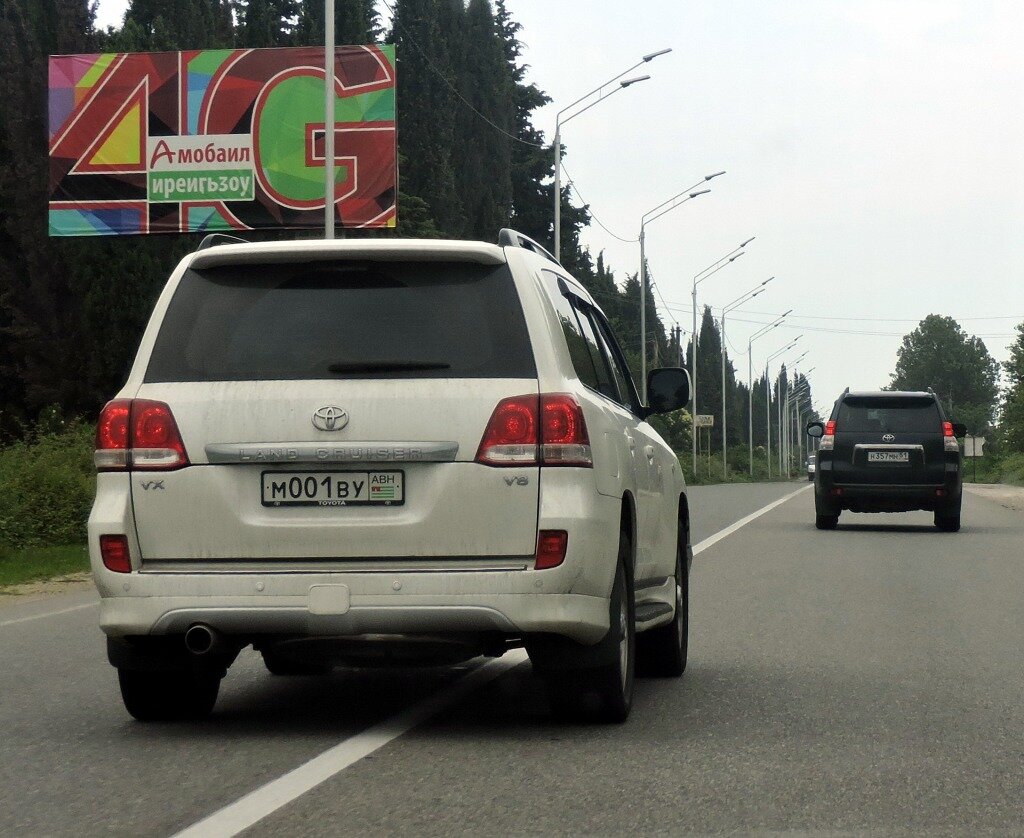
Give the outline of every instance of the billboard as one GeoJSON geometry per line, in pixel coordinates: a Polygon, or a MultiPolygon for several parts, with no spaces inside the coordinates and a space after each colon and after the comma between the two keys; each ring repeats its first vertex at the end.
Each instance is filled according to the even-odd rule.
{"type": "MultiPolygon", "coordinates": [[[[314,47],[51,56],[49,60],[49,230],[51,237],[240,231],[256,229],[323,228],[325,119],[323,49],[314,47]]],[[[335,207],[338,226],[371,228],[396,226],[395,46],[391,45],[337,47],[335,67],[335,207]]]]}

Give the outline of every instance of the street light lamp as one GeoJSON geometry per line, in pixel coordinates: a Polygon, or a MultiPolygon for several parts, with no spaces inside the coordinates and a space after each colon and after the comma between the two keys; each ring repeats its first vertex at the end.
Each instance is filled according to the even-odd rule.
{"type": "Polygon", "coordinates": [[[646,291],[647,279],[645,249],[645,231],[646,225],[680,206],[687,201],[711,191],[710,189],[694,190],[699,186],[726,172],[720,171],[706,176],[683,191],[656,206],[641,217],[639,241],[640,245],[640,338],[642,403],[646,405],[647,401],[646,362],[646,291]]]}
{"type": "Polygon", "coordinates": [[[789,309],[775,320],[752,335],[748,340],[748,438],[750,475],[753,476],[753,441],[752,398],[752,342],[778,327],[793,310],[789,309]]]}
{"type": "Polygon", "coordinates": [[[775,277],[773,276],[722,308],[721,319],[721,378],[722,400],[722,447],[723,469],[723,480],[727,480],[727,409],[726,386],[726,314],[731,310],[763,293],[766,287],[775,277]]]}
{"type": "Polygon", "coordinates": [[[627,74],[658,57],[671,52],[672,48],[665,48],[643,56],[640,61],[582,96],[559,111],[556,116],[556,124],[554,144],[554,257],[560,261],[560,249],[561,233],[560,228],[561,204],[561,126],[611,95],[636,83],[651,78],[646,75],[619,81],[627,74]],[[599,94],[596,100],[563,120],[562,115],[595,94],[599,94]],[[618,81],[620,85],[607,93],[603,92],[604,88],[618,81]]]}
{"type": "Polygon", "coordinates": [[[691,340],[691,413],[693,426],[692,439],[692,465],[694,478],[697,474],[697,440],[695,427],[697,411],[697,399],[698,379],[696,362],[697,358],[697,306],[696,289],[699,284],[739,258],[746,252],[742,249],[756,238],[751,236],[739,246],[704,269],[694,276],[692,288],[692,316],[693,328],[691,340]]]}

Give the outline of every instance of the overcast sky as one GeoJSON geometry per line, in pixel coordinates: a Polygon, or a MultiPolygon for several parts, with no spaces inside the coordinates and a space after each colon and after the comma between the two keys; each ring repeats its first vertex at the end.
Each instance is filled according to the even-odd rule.
{"type": "MultiPolygon", "coordinates": [[[[708,194],[693,200],[647,227],[647,248],[652,277],[672,310],[661,312],[690,331],[690,284],[694,274],[754,234],[748,254],[701,285],[698,303],[720,308],[773,274],[776,279],[761,296],[731,313],[728,329],[732,358],[745,379],[747,338],[774,314],[795,309],[788,322],[754,344],[754,365],[801,333],[817,404],[828,405],[843,388],[876,388],[889,382],[901,336],[929,312],[953,316],[1003,361],[1015,326],[1024,320],[1024,110],[1021,97],[1024,86],[1024,3],[1014,0],[542,0],[508,0],[522,31],[531,78],[555,100],[535,120],[551,137],[556,110],[663,46],[675,50],[644,67],[653,79],[618,93],[564,127],[565,165],[597,217],[617,237],[636,239],[642,214],[709,173],[725,169],[708,194]]],[[[593,252],[603,250],[620,279],[639,266],[638,244],[621,242],[595,224],[585,237],[593,252]]],[[[99,23],[120,23],[124,0],[100,0],[99,23]]]]}

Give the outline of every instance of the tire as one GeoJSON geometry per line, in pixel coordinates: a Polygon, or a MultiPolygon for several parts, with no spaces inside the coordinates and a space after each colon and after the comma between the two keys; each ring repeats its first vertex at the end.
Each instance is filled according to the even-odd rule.
{"type": "Polygon", "coordinates": [[[816,489],[815,500],[815,514],[816,512],[815,525],[818,530],[832,530],[836,528],[840,515],[841,509],[831,505],[828,501],[819,497],[816,489]]]}
{"type": "Polygon", "coordinates": [[[951,511],[939,510],[935,510],[934,515],[934,524],[940,531],[947,532],[955,532],[959,531],[961,523],[959,507],[951,511]]]}
{"type": "Polygon", "coordinates": [[[672,622],[654,628],[637,636],[637,673],[643,677],[679,677],[684,673],[687,662],[688,640],[688,576],[681,551],[678,551],[675,576],[674,575],[676,596],[675,613],[672,622]]]}
{"type": "Polygon", "coordinates": [[[297,676],[320,676],[330,674],[333,670],[333,666],[329,664],[316,664],[299,661],[276,655],[272,652],[261,651],[265,666],[272,675],[284,677],[297,676]]]}
{"type": "Polygon", "coordinates": [[[622,537],[620,541],[619,558],[609,605],[610,617],[609,632],[599,645],[601,657],[606,661],[594,667],[565,671],[549,671],[543,673],[548,699],[554,716],[560,720],[574,722],[596,721],[606,723],[622,723],[628,718],[631,708],[635,683],[636,638],[632,579],[628,569],[631,558],[628,538],[622,537]]]}
{"type": "Polygon", "coordinates": [[[221,679],[220,673],[189,670],[169,671],[142,671],[120,668],[118,674],[123,703],[129,714],[139,721],[182,721],[203,719],[210,715],[217,700],[221,679]]]}
{"type": "Polygon", "coordinates": [[[837,526],[839,518],[838,514],[833,515],[825,514],[827,515],[816,514],[815,525],[818,530],[834,530],[837,526]]]}

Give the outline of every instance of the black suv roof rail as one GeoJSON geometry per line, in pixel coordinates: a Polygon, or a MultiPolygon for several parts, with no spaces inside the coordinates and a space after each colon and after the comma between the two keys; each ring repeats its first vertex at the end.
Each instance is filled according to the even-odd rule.
{"type": "Polygon", "coordinates": [[[842,395],[846,395],[849,394],[850,390],[850,389],[848,385],[844,390],[842,395]]]}
{"type": "Polygon", "coordinates": [[[205,236],[198,246],[197,251],[201,251],[215,246],[231,244],[248,244],[249,242],[243,239],[230,235],[218,233],[213,233],[205,236]]]}
{"type": "Polygon", "coordinates": [[[530,250],[544,257],[555,264],[561,267],[560,262],[545,248],[534,240],[515,230],[508,228],[502,228],[499,232],[498,241],[498,245],[504,247],[518,247],[530,250]]]}

